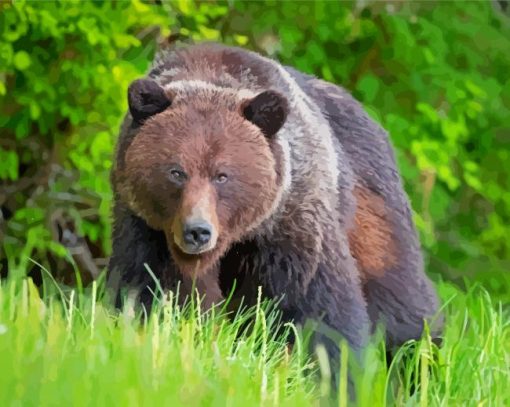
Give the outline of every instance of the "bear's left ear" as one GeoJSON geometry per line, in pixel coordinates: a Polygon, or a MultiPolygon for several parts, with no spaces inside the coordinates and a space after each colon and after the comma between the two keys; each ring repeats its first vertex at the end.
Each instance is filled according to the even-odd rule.
{"type": "Polygon", "coordinates": [[[285,122],[288,112],[288,103],[285,97],[277,92],[269,90],[259,94],[252,99],[243,103],[241,107],[242,115],[248,120],[260,128],[266,137],[271,137],[275,135],[285,122]]]}
{"type": "Polygon", "coordinates": [[[171,101],[165,93],[164,89],[158,85],[155,81],[148,79],[137,79],[128,87],[128,101],[130,113],[135,121],[140,124],[147,118],[163,111],[170,106],[171,101]]]}

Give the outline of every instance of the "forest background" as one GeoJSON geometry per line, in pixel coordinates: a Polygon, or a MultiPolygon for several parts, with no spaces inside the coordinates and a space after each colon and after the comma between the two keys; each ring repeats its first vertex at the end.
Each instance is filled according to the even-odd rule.
{"type": "Polygon", "coordinates": [[[127,108],[126,91],[128,84],[146,73],[157,46],[177,36],[199,40],[212,40],[250,48],[347,88],[390,133],[425,253],[427,270],[433,278],[447,280],[462,287],[467,283],[480,282],[496,300],[510,301],[510,14],[507,2],[330,2],[237,1],[111,2],[73,1],[43,2],[14,1],[0,3],[0,275],[31,276],[37,283],[44,277],[34,260],[67,284],[86,284],[104,270],[110,250],[112,192],[108,180],[118,128],[127,108]]]}

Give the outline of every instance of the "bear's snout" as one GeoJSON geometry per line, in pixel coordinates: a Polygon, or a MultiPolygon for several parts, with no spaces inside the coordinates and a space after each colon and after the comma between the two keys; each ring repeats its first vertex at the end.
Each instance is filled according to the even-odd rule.
{"type": "Polygon", "coordinates": [[[212,223],[202,217],[188,217],[176,222],[181,227],[173,227],[173,239],[175,243],[181,250],[183,252],[190,255],[195,255],[207,252],[212,250],[215,248],[218,236],[218,231],[212,223]]]}
{"type": "Polygon", "coordinates": [[[200,249],[207,244],[211,240],[212,232],[212,227],[209,223],[202,221],[197,222],[189,222],[184,225],[183,231],[183,235],[182,240],[185,245],[192,249],[200,249]]]}
{"type": "Polygon", "coordinates": [[[174,243],[179,247],[182,252],[191,255],[201,254],[215,249],[219,233],[219,227],[217,215],[215,210],[216,204],[213,192],[207,183],[201,185],[190,182],[190,184],[184,193],[180,209],[174,218],[173,222],[172,231],[174,243]]]}

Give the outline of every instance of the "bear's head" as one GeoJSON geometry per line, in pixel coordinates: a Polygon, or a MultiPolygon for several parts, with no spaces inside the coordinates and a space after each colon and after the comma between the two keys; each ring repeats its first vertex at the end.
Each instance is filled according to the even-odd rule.
{"type": "Polygon", "coordinates": [[[196,87],[192,89],[163,88],[149,78],[134,81],[128,91],[129,107],[132,119],[129,141],[123,152],[122,164],[114,170],[114,184],[121,199],[152,228],[164,231],[172,258],[183,274],[193,275],[207,272],[231,246],[269,217],[282,192],[284,166],[283,151],[276,139],[276,134],[286,120],[288,105],[286,99],[277,92],[269,90],[243,97],[237,92],[212,86],[196,87]]]}

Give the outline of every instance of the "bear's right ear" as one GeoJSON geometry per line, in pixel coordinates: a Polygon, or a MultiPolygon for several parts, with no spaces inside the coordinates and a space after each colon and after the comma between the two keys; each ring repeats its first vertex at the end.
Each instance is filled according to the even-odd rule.
{"type": "Polygon", "coordinates": [[[128,99],[129,109],[134,121],[140,124],[149,117],[161,112],[171,105],[171,101],[165,93],[163,88],[158,85],[155,81],[148,79],[137,79],[128,87],[128,99]]]}
{"type": "Polygon", "coordinates": [[[283,125],[286,119],[288,112],[288,103],[286,98],[279,93],[271,90],[267,90],[259,94],[252,99],[247,101],[242,104],[241,109],[243,116],[249,121],[259,127],[266,137],[273,137],[283,125]]]}

